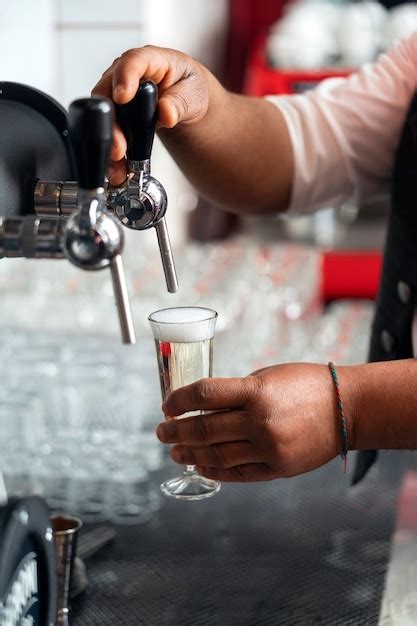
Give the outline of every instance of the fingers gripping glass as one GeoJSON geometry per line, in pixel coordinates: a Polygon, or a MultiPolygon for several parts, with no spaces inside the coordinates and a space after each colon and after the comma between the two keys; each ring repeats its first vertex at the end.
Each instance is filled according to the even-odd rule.
{"type": "MultiPolygon", "coordinates": [[[[163,399],[172,391],[203,378],[212,377],[213,340],[217,316],[215,311],[200,307],[178,307],[160,310],[153,313],[148,317],[155,341],[162,395],[163,399]]],[[[166,495],[180,499],[197,500],[212,496],[220,490],[220,483],[200,476],[195,470],[195,465],[187,465],[181,477],[168,480],[161,485],[162,492],[166,495]]],[[[188,417],[197,413],[186,413],[181,418],[188,417]]]]}

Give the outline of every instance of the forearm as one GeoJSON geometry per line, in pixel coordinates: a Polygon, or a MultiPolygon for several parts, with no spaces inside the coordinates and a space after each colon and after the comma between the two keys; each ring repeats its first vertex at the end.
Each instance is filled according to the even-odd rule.
{"type": "Polygon", "coordinates": [[[195,125],[181,124],[173,129],[160,129],[159,136],[185,175],[200,193],[225,209],[238,213],[275,213],[286,210],[290,200],[293,176],[293,155],[288,131],[282,114],[277,107],[265,100],[237,95],[226,91],[207,70],[207,79],[210,96],[207,115],[195,125]]]}
{"type": "Polygon", "coordinates": [[[349,422],[351,444],[354,449],[417,449],[417,393],[416,389],[417,375],[417,359],[373,363],[364,365],[337,368],[340,379],[341,392],[349,422]]]}

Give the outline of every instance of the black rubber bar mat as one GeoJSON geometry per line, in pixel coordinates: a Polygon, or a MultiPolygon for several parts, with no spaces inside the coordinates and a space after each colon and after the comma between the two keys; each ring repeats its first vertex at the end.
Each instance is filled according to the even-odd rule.
{"type": "MultiPolygon", "coordinates": [[[[89,589],[73,605],[73,626],[107,625],[182,626],[206,626],[263,625],[304,626],[316,624],[354,626],[377,624],[389,556],[391,536],[395,525],[395,510],[403,473],[409,457],[402,452],[384,452],[364,483],[352,489],[338,459],[313,473],[292,479],[245,485],[223,485],[220,494],[205,501],[190,503],[166,500],[150,522],[134,527],[119,527],[116,542],[88,561],[89,589]]],[[[173,476],[177,468],[172,463],[164,469],[163,478],[173,476]]],[[[156,485],[162,475],[154,476],[156,485]]]]}

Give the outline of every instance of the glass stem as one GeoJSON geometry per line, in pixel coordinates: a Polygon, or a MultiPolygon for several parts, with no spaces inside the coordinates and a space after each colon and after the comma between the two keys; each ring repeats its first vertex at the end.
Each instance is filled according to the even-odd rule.
{"type": "Polygon", "coordinates": [[[186,465],[185,468],[185,473],[188,474],[194,474],[195,472],[195,465],[186,465]]]}

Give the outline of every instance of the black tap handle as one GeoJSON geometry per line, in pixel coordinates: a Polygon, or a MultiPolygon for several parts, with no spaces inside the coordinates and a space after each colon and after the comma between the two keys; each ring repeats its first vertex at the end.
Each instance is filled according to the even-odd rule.
{"type": "Polygon", "coordinates": [[[112,105],[109,100],[97,97],[92,97],[75,100],[69,107],[69,136],[74,156],[79,186],[83,189],[92,189],[103,186],[108,165],[112,141],[112,105]]]}
{"type": "Polygon", "coordinates": [[[116,118],[126,138],[127,144],[127,160],[138,161],[150,160],[157,118],[157,108],[158,92],[157,87],[153,81],[147,81],[140,84],[139,88],[134,98],[125,105],[115,104],[116,118]]]}

